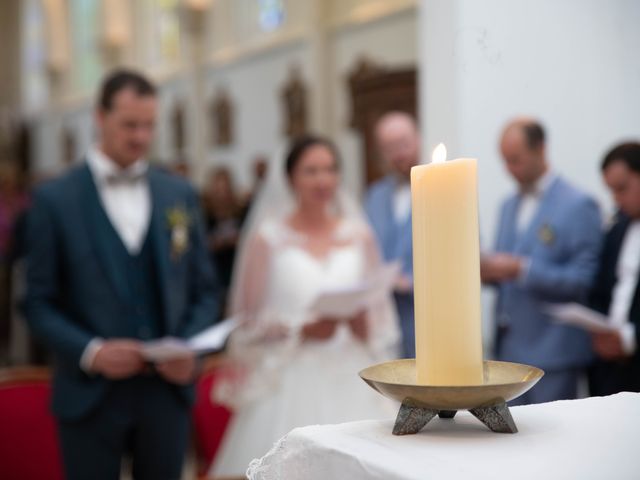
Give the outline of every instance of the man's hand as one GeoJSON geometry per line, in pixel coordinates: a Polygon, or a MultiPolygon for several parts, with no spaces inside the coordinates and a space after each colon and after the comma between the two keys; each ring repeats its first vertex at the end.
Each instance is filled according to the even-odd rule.
{"type": "Polygon", "coordinates": [[[304,325],[302,329],[302,336],[303,340],[327,340],[334,335],[338,321],[333,318],[322,318],[311,323],[304,325]]]}
{"type": "Polygon", "coordinates": [[[481,258],[481,277],[483,282],[488,283],[497,283],[514,280],[520,276],[523,266],[523,262],[521,258],[505,253],[493,253],[495,254],[485,255],[481,258]]]}
{"type": "Polygon", "coordinates": [[[359,340],[366,342],[368,337],[369,329],[366,312],[363,311],[351,318],[348,322],[349,327],[353,335],[359,340]]]}
{"type": "Polygon", "coordinates": [[[155,364],[156,371],[168,382],[179,385],[185,385],[191,383],[194,379],[196,374],[197,364],[195,355],[191,353],[191,355],[155,364]]]}
{"type": "Polygon", "coordinates": [[[628,356],[624,351],[621,337],[619,332],[615,331],[609,332],[600,332],[592,334],[592,339],[593,347],[598,356],[599,356],[605,360],[610,361],[620,360],[628,356]]]}
{"type": "Polygon", "coordinates": [[[141,350],[141,345],[139,341],[127,339],[116,339],[112,340],[105,340],[98,350],[92,363],[91,370],[102,375],[111,380],[116,380],[125,379],[136,375],[142,371],[145,365],[141,350]]]}

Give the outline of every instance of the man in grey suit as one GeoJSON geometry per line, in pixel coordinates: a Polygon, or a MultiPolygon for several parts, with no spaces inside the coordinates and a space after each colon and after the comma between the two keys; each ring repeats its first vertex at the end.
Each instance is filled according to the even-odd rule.
{"type": "Polygon", "coordinates": [[[574,187],[550,169],[546,158],[544,129],[536,120],[520,118],[509,123],[503,131],[500,147],[508,171],[518,185],[520,191],[506,199],[502,207],[494,253],[482,256],[482,281],[498,286],[496,310],[496,355],[498,359],[534,365],[546,370],[545,377],[531,390],[514,402],[519,404],[548,402],[555,400],[576,398],[578,377],[583,368],[593,359],[589,335],[575,328],[554,323],[544,309],[551,302],[584,301],[596,269],[601,237],[601,221],[598,207],[592,199],[574,187]]]}
{"type": "Polygon", "coordinates": [[[203,240],[197,197],[186,181],[150,166],[145,159],[153,138],[157,106],[155,87],[139,73],[124,70],[112,73],[103,83],[95,113],[100,137],[97,145],[88,152],[85,162],[38,189],[28,221],[28,286],[26,308],[28,322],[36,335],[54,352],[53,411],[57,418],[67,479],[119,479],[122,456],[130,454],[133,460],[133,476],[137,479],[179,479],[187,443],[196,359],[191,355],[152,364],[143,355],[143,342],[166,336],[188,338],[213,322],[218,312],[217,288],[203,240]]]}
{"type": "Polygon", "coordinates": [[[396,282],[394,293],[402,334],[402,353],[404,357],[411,358],[415,357],[415,342],[413,292],[412,227],[411,210],[410,169],[419,163],[420,141],[419,134],[414,120],[408,113],[394,111],[385,114],[378,121],[375,128],[375,138],[380,155],[390,171],[388,175],[371,186],[367,194],[365,206],[370,223],[375,233],[385,261],[399,261],[401,265],[401,273],[396,282]]]}

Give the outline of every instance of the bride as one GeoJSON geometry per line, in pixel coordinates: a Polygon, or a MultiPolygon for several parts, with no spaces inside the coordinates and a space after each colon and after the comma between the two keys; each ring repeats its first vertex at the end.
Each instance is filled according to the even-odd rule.
{"type": "Polygon", "coordinates": [[[216,400],[229,404],[234,410],[234,416],[210,472],[213,476],[244,475],[251,460],[263,456],[279,438],[295,427],[369,419],[393,418],[395,410],[360,379],[356,372],[374,363],[395,357],[398,333],[394,311],[389,298],[380,298],[377,304],[349,318],[318,318],[310,309],[311,304],[320,292],[358,286],[379,267],[381,262],[373,236],[359,210],[339,188],[339,161],[336,149],[328,140],[317,137],[306,137],[294,143],[283,165],[271,165],[268,180],[249,219],[249,224],[236,266],[231,304],[232,313],[240,318],[242,326],[232,335],[229,348],[231,364],[214,393],[216,400]]]}

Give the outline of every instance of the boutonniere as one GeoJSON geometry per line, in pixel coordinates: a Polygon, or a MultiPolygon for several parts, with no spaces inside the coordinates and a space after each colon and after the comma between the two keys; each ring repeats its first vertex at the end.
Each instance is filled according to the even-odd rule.
{"type": "Polygon", "coordinates": [[[545,224],[538,230],[538,237],[541,242],[545,245],[550,246],[555,242],[556,236],[555,230],[549,224],[545,224]]]}
{"type": "Polygon", "coordinates": [[[171,234],[171,255],[172,259],[176,259],[183,255],[189,245],[189,228],[191,221],[189,214],[185,208],[180,206],[176,206],[167,210],[167,219],[171,234]]]}

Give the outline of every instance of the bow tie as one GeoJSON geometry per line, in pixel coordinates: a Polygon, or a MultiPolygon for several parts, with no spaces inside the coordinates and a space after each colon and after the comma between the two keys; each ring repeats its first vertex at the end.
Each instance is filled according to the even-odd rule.
{"type": "Polygon", "coordinates": [[[146,178],[146,171],[142,172],[123,172],[113,173],[106,176],[106,183],[113,186],[118,185],[134,185],[138,183],[146,178]]]}

